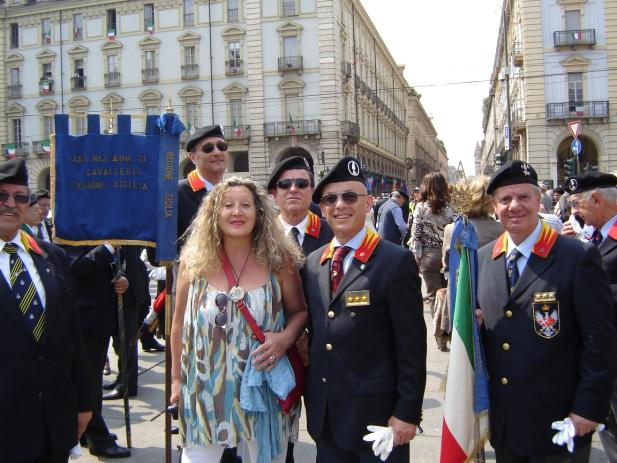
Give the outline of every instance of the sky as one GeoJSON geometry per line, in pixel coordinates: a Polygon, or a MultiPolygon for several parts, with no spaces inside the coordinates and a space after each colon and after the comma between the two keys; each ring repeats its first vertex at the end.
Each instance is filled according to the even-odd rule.
{"type": "Polygon", "coordinates": [[[454,0],[360,0],[396,62],[405,65],[404,74],[409,84],[422,95],[421,102],[427,114],[431,117],[440,139],[444,142],[449,158],[449,165],[458,166],[459,160],[463,161],[465,172],[468,176],[474,174],[474,150],[477,142],[483,140],[481,101],[488,95],[490,78],[493,68],[501,11],[502,0],[474,0],[470,2],[454,0]]]}

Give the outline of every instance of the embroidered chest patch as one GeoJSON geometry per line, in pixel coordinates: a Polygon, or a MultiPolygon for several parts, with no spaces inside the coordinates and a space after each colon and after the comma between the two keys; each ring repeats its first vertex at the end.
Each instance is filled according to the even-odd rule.
{"type": "Polygon", "coordinates": [[[559,333],[560,327],[559,302],[555,300],[532,303],[534,330],[540,336],[547,339],[551,339],[559,333]]]}

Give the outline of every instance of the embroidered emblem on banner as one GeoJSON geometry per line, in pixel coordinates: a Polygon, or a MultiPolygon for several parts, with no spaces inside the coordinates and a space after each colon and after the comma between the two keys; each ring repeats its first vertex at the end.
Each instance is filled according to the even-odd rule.
{"type": "Polygon", "coordinates": [[[353,307],[370,306],[370,290],[362,290],[360,291],[349,291],[344,293],[345,307],[353,307]]]}
{"type": "Polygon", "coordinates": [[[551,339],[559,333],[560,329],[559,302],[554,298],[555,293],[535,293],[532,305],[534,329],[537,335],[547,339],[551,339]]]}

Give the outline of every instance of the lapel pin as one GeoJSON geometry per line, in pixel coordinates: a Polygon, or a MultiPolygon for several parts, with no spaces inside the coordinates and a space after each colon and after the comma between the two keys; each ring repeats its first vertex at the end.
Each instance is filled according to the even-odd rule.
{"type": "Polygon", "coordinates": [[[365,264],[361,264],[360,269],[363,270],[365,269],[365,264]]]}

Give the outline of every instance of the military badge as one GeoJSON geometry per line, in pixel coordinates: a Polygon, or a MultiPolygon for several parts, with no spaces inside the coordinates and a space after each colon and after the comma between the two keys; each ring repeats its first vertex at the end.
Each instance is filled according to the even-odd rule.
{"type": "Polygon", "coordinates": [[[353,307],[370,306],[370,293],[367,289],[362,291],[349,291],[344,293],[345,307],[353,307]]]}
{"type": "Polygon", "coordinates": [[[534,301],[532,304],[532,314],[535,333],[546,339],[551,339],[559,333],[560,329],[559,302],[556,300],[554,291],[547,293],[538,293],[534,294],[534,301]]]}

